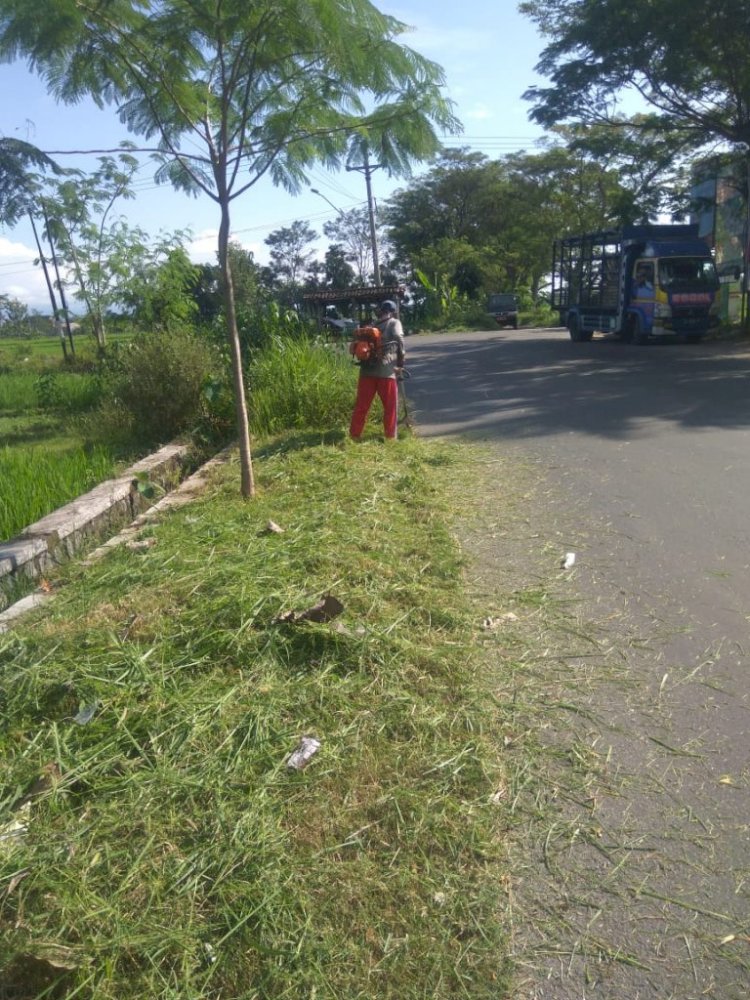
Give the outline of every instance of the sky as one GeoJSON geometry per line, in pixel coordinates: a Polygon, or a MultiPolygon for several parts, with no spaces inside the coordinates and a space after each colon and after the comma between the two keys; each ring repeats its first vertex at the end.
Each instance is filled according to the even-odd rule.
{"type": "MultiPolygon", "coordinates": [[[[400,40],[441,65],[446,75],[445,95],[455,103],[455,113],[463,125],[463,135],[446,137],[443,143],[450,148],[466,147],[495,158],[521,150],[533,152],[544,133],[528,118],[530,106],[520,95],[530,86],[543,80],[533,71],[544,44],[533,23],[518,13],[515,0],[472,0],[464,4],[446,0],[375,0],[377,7],[414,28],[400,40]]],[[[100,110],[89,100],[73,106],[59,105],[46,92],[43,83],[20,62],[0,65],[0,92],[5,96],[0,109],[0,135],[27,140],[46,152],[110,148],[127,139],[139,141],[120,124],[113,108],[100,110]]],[[[321,258],[328,242],[322,237],[322,224],[335,218],[336,212],[366,205],[365,177],[356,172],[331,173],[317,166],[310,173],[311,189],[295,197],[264,179],[232,204],[232,238],[252,252],[259,263],[268,262],[268,249],[263,242],[269,233],[298,220],[307,221],[320,235],[321,258]]],[[[215,262],[219,218],[216,204],[205,196],[195,199],[154,182],[153,165],[146,163],[135,180],[136,199],[118,203],[118,213],[153,236],[186,228],[193,234],[188,251],[193,262],[215,262]]],[[[32,263],[38,255],[27,222],[11,229],[0,227],[0,292],[22,301],[31,309],[47,313],[51,310],[40,268],[32,263]]],[[[376,203],[408,183],[377,170],[371,179],[376,203]]],[[[97,165],[96,154],[86,156],[54,155],[61,164],[93,171],[97,165]]]]}

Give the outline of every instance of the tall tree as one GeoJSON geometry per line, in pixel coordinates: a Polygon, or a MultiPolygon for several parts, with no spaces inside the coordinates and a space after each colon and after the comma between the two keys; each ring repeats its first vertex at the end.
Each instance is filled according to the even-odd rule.
{"type": "Polygon", "coordinates": [[[345,250],[341,245],[334,243],[328,247],[325,255],[324,268],[324,283],[335,288],[348,288],[354,284],[355,272],[348,260],[345,250]]]}
{"type": "MultiPolygon", "coordinates": [[[[0,141],[0,221],[8,225],[13,225],[23,216],[27,216],[31,225],[50,300],[53,321],[57,324],[62,312],[58,307],[54,281],[48,267],[48,261],[44,253],[36,219],[43,216],[42,183],[40,176],[30,168],[36,168],[43,172],[48,171],[57,176],[67,173],[46,154],[31,144],[14,138],[2,137],[0,141]]],[[[61,344],[63,356],[67,358],[67,349],[64,335],[61,331],[61,344]]]]}
{"type": "Polygon", "coordinates": [[[121,217],[112,217],[114,206],[119,199],[133,199],[132,180],[139,167],[137,159],[130,153],[124,151],[116,157],[107,156],[99,158],[99,165],[93,173],[59,181],[43,198],[48,234],[70,266],[75,277],[76,295],[85,303],[99,350],[104,351],[106,344],[104,319],[107,308],[117,299],[119,282],[122,278],[123,248],[127,243],[129,228],[121,217]]]}
{"type": "Polygon", "coordinates": [[[121,120],[135,133],[154,140],[162,164],[158,177],[190,192],[202,192],[216,202],[220,213],[218,246],[232,366],[240,449],[242,495],[252,496],[254,487],[242,361],[228,252],[231,203],[266,175],[295,193],[305,179],[306,168],[317,161],[335,167],[346,153],[348,136],[357,129],[375,136],[388,127],[413,140],[420,157],[438,147],[436,128],[456,130],[458,125],[442,92],[442,69],[398,41],[407,27],[366,0],[113,0],[47,0],[43,11],[26,0],[0,0],[0,58],[25,57],[59,99],[74,102],[87,93],[100,103],[115,103],[121,120]]]}
{"type": "Polygon", "coordinates": [[[552,81],[553,87],[531,87],[525,95],[534,102],[532,117],[546,126],[564,121],[616,121],[624,89],[632,89],[663,117],[663,121],[692,135],[697,143],[722,140],[732,144],[750,145],[750,64],[746,58],[750,24],[750,7],[745,0],[662,0],[627,0],[526,0],[519,6],[551,40],[543,51],[537,70],[552,81]]]}
{"type": "Polygon", "coordinates": [[[526,0],[519,6],[551,40],[544,50],[536,70],[550,79],[552,87],[530,87],[525,96],[534,102],[531,118],[546,125],[567,121],[616,123],[623,91],[635,91],[655,112],[648,126],[660,125],[674,136],[682,147],[704,148],[716,144],[736,150],[745,159],[746,230],[750,230],[750,122],[750,60],[746,57],[750,30],[750,4],[745,0],[629,0],[526,0]]]}
{"type": "Polygon", "coordinates": [[[386,204],[384,214],[398,263],[434,275],[446,275],[458,289],[474,296],[481,291],[529,289],[535,299],[543,277],[548,273],[552,238],[572,232],[630,221],[620,213],[631,204],[622,182],[617,163],[602,161],[596,153],[556,145],[536,154],[518,153],[492,162],[481,154],[458,150],[446,151],[435,166],[407,189],[396,193],[386,204]]]}
{"type": "Polygon", "coordinates": [[[314,257],[313,245],[319,235],[306,221],[296,220],[288,227],[283,227],[270,233],[264,242],[270,249],[271,268],[275,281],[279,283],[289,305],[293,304],[302,280],[314,257]]]}
{"type": "MultiPolygon", "coordinates": [[[[366,284],[372,269],[372,237],[368,209],[355,208],[348,211],[340,211],[335,219],[327,221],[323,224],[323,233],[332,241],[333,245],[340,247],[349,263],[353,264],[360,284],[366,284]]],[[[377,226],[375,238],[379,239],[377,226]]]]}

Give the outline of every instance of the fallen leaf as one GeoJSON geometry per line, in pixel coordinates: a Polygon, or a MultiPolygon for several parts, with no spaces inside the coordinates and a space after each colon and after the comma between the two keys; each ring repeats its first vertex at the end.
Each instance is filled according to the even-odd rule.
{"type": "Polygon", "coordinates": [[[11,879],[4,893],[4,898],[8,898],[15,890],[23,879],[29,875],[30,871],[29,869],[25,869],[15,874],[11,879]]]}
{"type": "Polygon", "coordinates": [[[295,623],[305,621],[324,623],[332,620],[343,612],[344,606],[339,600],[332,595],[325,595],[317,604],[300,613],[289,611],[277,617],[274,621],[282,623],[295,623]]]}
{"type": "Polygon", "coordinates": [[[62,775],[59,767],[56,762],[51,762],[43,767],[39,776],[32,784],[21,799],[17,802],[16,809],[20,809],[28,804],[34,799],[44,794],[48,791],[53,788],[55,784],[61,780],[62,775]]]}
{"type": "Polygon", "coordinates": [[[36,942],[34,946],[34,954],[28,957],[46,964],[56,969],[71,970],[78,968],[81,964],[83,956],[79,950],[53,942],[36,942]]]}

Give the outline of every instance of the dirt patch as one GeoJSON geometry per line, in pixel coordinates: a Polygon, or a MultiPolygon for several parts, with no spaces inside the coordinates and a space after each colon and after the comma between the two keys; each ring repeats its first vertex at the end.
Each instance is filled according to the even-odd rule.
{"type": "Polygon", "coordinates": [[[512,833],[512,887],[508,908],[517,973],[514,1000],[744,1000],[750,981],[750,776],[736,749],[725,745],[715,732],[734,732],[747,747],[748,708],[727,689],[722,672],[722,650],[701,647],[701,631],[673,593],[632,594],[621,584],[618,566],[628,555],[620,531],[575,498],[564,480],[527,452],[490,444],[481,448],[479,494],[461,523],[461,540],[469,561],[467,579],[489,618],[484,641],[495,663],[496,695],[505,713],[504,751],[508,772],[507,821],[512,833]],[[573,568],[561,568],[566,552],[577,552],[573,568]],[[721,712],[722,727],[711,725],[721,712]]]}

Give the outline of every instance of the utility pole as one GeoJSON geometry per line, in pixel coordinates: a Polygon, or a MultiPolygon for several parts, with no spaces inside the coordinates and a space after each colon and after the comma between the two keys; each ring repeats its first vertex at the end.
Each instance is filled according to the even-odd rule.
{"type": "Polygon", "coordinates": [[[369,160],[369,151],[365,145],[363,160],[364,158],[364,163],[360,165],[347,165],[345,170],[362,172],[365,176],[367,196],[369,222],[373,262],[374,281],[376,286],[381,285],[380,269],[379,264],[373,199],[372,195],[371,176],[375,170],[383,166],[383,164],[371,164],[369,160]]]}

